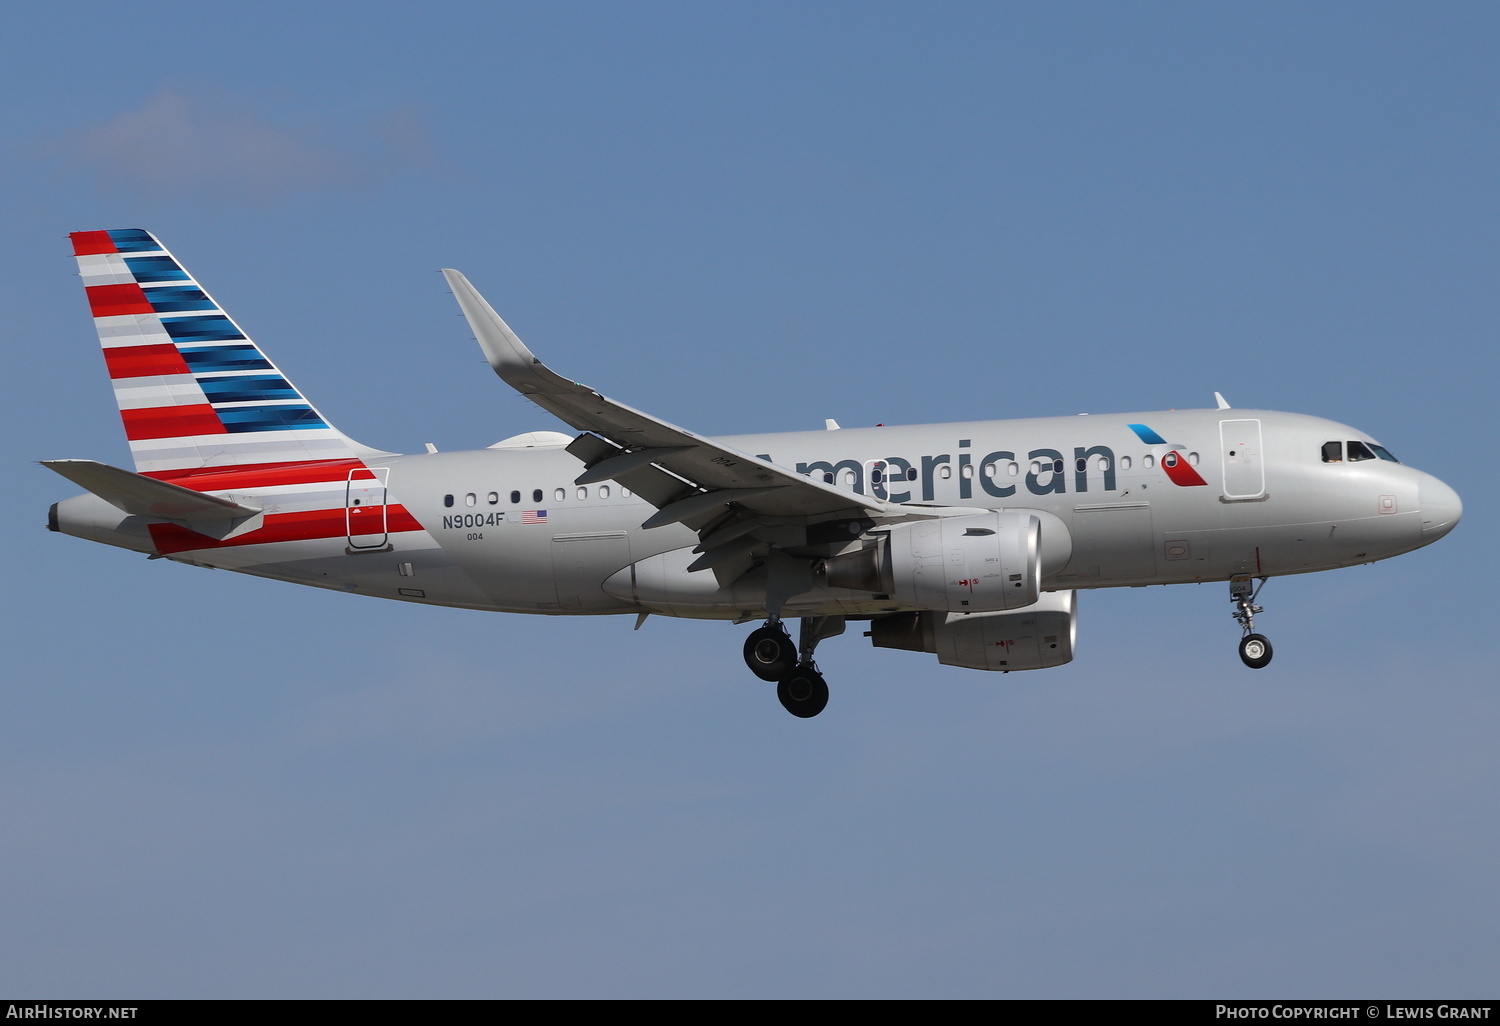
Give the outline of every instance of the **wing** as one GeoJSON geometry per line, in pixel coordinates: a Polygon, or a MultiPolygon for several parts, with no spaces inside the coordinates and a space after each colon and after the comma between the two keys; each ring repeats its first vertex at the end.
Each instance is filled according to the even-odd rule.
{"type": "Polygon", "coordinates": [[[607,398],[586,385],[563,378],[539,361],[462,274],[447,268],[443,272],[491,366],[501,378],[532,401],[584,433],[567,449],[583,461],[587,469],[576,480],[580,484],[616,479],[659,508],[642,526],[649,528],[680,522],[715,535],[732,528],[730,543],[751,533],[758,523],[743,516],[774,518],[863,518],[888,514],[892,504],[796,474],[786,468],[724,445],[607,398]]]}

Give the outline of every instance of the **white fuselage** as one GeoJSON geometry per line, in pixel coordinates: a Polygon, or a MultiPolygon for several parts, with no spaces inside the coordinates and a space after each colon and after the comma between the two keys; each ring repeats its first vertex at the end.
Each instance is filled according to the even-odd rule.
{"type": "MultiPolygon", "coordinates": [[[[896,502],[991,510],[1036,510],[1042,521],[1041,580],[1048,591],[1284,575],[1370,562],[1414,549],[1442,537],[1459,518],[1459,498],[1437,478],[1386,459],[1325,461],[1323,443],[1366,439],[1361,431],[1304,415],[1245,410],[1198,410],[735,436],[720,442],[855,492],[896,502]],[[1131,425],[1144,426],[1160,440],[1147,443],[1131,425]]],[[[700,536],[681,524],[642,529],[655,508],[612,482],[575,485],[584,465],[558,445],[366,458],[386,494],[357,506],[355,483],[246,482],[220,493],[265,508],[269,516],[337,508],[351,526],[370,516],[389,518],[389,529],[255,542],[255,534],[166,551],[168,558],[377,597],[490,610],[556,614],[658,613],[703,618],[747,618],[764,610],[765,577],[754,569],[733,575],[687,570],[700,536]]],[[[156,554],[160,548],[145,522],[86,494],[59,504],[53,516],[58,530],[156,554]]],[[[874,616],[902,609],[887,596],[828,587],[815,577],[786,603],[788,615],[874,616]]],[[[787,519],[787,548],[831,556],[839,545],[807,542],[808,523],[787,519]]]]}

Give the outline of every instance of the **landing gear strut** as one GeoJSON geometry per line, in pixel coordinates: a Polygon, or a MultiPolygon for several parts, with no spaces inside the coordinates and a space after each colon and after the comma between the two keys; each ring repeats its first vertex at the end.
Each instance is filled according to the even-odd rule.
{"type": "Polygon", "coordinates": [[[1259,585],[1252,587],[1251,575],[1235,575],[1230,582],[1230,596],[1236,607],[1233,616],[1242,628],[1243,636],[1239,645],[1239,655],[1244,664],[1253,669],[1263,668],[1270,663],[1273,653],[1272,645],[1265,636],[1254,632],[1254,615],[1263,612],[1263,607],[1255,604],[1255,600],[1269,577],[1261,577],[1259,585]]]}

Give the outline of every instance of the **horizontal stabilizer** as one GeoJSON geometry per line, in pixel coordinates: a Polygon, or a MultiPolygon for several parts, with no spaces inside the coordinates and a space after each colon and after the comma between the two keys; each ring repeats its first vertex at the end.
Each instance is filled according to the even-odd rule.
{"type": "Polygon", "coordinates": [[[141,516],[192,522],[232,521],[254,516],[260,512],[259,508],[242,505],[233,501],[90,460],[49,460],[40,463],[128,514],[141,516]]]}

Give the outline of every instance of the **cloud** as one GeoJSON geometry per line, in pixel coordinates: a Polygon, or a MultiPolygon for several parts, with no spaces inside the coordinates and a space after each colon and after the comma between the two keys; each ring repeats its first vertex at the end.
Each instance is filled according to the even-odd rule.
{"type": "Polygon", "coordinates": [[[67,158],[80,161],[114,185],[130,185],[150,191],[232,192],[264,197],[326,186],[369,185],[390,173],[405,170],[432,172],[443,167],[417,110],[402,106],[365,125],[323,125],[274,116],[256,102],[217,91],[185,91],[167,85],[140,104],[78,134],[62,146],[67,158]]]}

